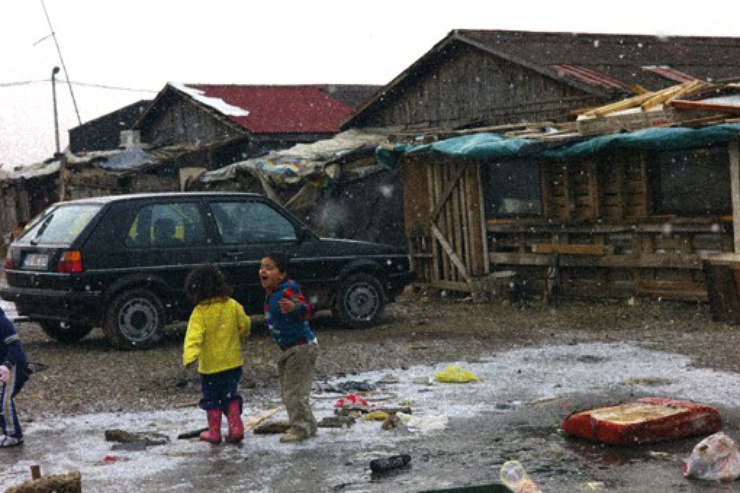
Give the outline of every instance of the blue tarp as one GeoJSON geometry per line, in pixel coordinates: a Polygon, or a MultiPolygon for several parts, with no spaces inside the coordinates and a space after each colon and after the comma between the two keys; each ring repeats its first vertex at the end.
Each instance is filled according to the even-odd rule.
{"type": "Polygon", "coordinates": [[[114,155],[99,163],[98,167],[109,170],[125,170],[138,168],[146,164],[150,164],[154,161],[151,156],[139,146],[134,146],[114,155]]]}
{"type": "Polygon", "coordinates": [[[559,145],[552,142],[547,146],[543,146],[543,141],[532,139],[508,139],[499,134],[489,133],[482,133],[452,138],[428,144],[414,145],[400,145],[389,148],[378,147],[376,151],[376,158],[382,166],[393,167],[404,154],[412,154],[426,152],[435,152],[450,156],[479,159],[505,159],[525,156],[534,159],[564,159],[594,154],[615,148],[619,148],[662,151],[671,151],[723,144],[740,137],[740,124],[720,124],[699,128],[672,127],[666,128],[651,128],[628,133],[623,133],[598,136],[576,141],[568,140],[559,145]]]}

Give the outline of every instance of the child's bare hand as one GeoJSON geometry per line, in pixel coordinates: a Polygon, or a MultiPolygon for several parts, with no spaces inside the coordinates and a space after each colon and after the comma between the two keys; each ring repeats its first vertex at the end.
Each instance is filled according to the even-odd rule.
{"type": "Polygon", "coordinates": [[[4,384],[5,383],[9,380],[10,376],[10,370],[4,365],[0,365],[0,384],[4,384]]]}
{"type": "Polygon", "coordinates": [[[279,305],[282,313],[289,313],[295,311],[296,307],[295,308],[295,304],[292,300],[286,299],[282,299],[279,301],[279,305]]]}

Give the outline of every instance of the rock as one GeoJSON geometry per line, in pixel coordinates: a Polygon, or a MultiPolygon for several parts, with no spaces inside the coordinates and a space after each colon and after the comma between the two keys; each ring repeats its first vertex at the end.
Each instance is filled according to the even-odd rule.
{"type": "Polygon", "coordinates": [[[170,439],[165,435],[154,432],[130,432],[118,429],[105,430],[105,437],[106,441],[110,441],[122,443],[144,442],[146,446],[161,445],[169,443],[170,439]]]}

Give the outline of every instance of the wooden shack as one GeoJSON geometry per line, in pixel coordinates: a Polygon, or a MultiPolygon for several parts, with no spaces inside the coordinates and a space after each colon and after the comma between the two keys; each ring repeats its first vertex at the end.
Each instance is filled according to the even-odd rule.
{"type": "Polygon", "coordinates": [[[693,129],[662,128],[587,138],[570,138],[548,143],[534,143],[483,133],[457,137],[432,144],[400,148],[404,189],[404,218],[409,251],[419,282],[434,288],[467,292],[485,292],[500,273],[514,274],[519,286],[525,285],[529,296],[550,298],[555,296],[626,298],[648,296],[669,299],[707,301],[707,286],[702,268],[703,260],[720,253],[739,251],[734,235],[733,217],[740,218],[740,200],[738,143],[740,124],[726,124],[693,129]]]}

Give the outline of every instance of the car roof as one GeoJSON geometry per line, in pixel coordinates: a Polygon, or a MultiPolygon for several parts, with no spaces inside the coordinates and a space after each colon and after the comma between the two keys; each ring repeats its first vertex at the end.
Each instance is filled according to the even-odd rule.
{"type": "Polygon", "coordinates": [[[154,198],[169,198],[186,197],[190,198],[194,197],[198,198],[213,197],[244,197],[263,198],[264,196],[256,193],[236,192],[221,192],[216,191],[212,192],[167,192],[143,193],[90,197],[60,202],[57,204],[104,204],[121,201],[131,201],[146,200],[154,198]]]}

